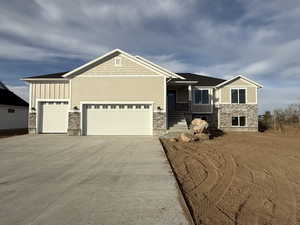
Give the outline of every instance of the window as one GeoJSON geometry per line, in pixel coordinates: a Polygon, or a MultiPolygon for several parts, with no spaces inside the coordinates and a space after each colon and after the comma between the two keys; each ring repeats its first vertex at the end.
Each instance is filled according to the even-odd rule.
{"type": "Polygon", "coordinates": [[[238,126],[242,127],[246,126],[246,117],[244,116],[239,116],[235,117],[232,117],[232,126],[238,126]]]}
{"type": "Polygon", "coordinates": [[[15,113],[15,109],[8,109],[8,113],[15,113]]]}
{"type": "Polygon", "coordinates": [[[231,103],[241,104],[245,104],[246,102],[246,89],[231,89],[231,103]]]}
{"type": "Polygon", "coordinates": [[[115,66],[122,66],[122,58],[120,57],[115,57],[115,66]]]}
{"type": "Polygon", "coordinates": [[[208,90],[194,90],[194,104],[209,104],[209,94],[208,90]]]}

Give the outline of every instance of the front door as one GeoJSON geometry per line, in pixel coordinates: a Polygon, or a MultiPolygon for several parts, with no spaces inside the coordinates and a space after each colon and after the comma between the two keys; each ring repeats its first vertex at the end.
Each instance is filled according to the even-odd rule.
{"type": "Polygon", "coordinates": [[[175,111],[176,107],[176,91],[174,90],[168,90],[167,93],[168,107],[168,111],[171,112],[175,111]]]}

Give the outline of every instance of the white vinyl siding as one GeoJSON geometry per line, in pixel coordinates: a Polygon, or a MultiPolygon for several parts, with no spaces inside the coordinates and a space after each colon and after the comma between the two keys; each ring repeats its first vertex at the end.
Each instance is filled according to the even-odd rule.
{"type": "Polygon", "coordinates": [[[4,105],[0,105],[0,130],[17,129],[27,128],[28,126],[28,107],[16,106],[4,105]]]}

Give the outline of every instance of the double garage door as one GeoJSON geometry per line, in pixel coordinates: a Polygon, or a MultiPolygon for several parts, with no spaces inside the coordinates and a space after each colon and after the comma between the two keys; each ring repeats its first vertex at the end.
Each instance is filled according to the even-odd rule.
{"type": "MultiPolygon", "coordinates": [[[[83,135],[152,135],[152,104],[83,104],[81,122],[83,135]]],[[[66,133],[68,128],[68,116],[69,106],[68,102],[61,101],[61,102],[40,102],[39,119],[39,129],[40,133],[66,133]]]]}
{"type": "Polygon", "coordinates": [[[84,135],[152,135],[152,104],[84,104],[83,107],[83,117],[82,126],[84,135]]]}

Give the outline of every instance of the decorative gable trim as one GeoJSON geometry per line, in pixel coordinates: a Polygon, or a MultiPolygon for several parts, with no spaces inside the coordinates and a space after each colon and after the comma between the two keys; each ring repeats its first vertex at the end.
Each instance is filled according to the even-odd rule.
{"type": "Polygon", "coordinates": [[[152,71],[160,73],[167,77],[172,78],[177,78],[184,79],[184,78],[163,68],[147,60],[143,59],[140,58],[142,57],[135,57],[119,49],[116,49],[103,55],[69,72],[63,75],[64,78],[68,77],[81,70],[105,58],[116,53],[119,53],[130,60],[134,61],[134,62],[147,68],[148,69],[152,70],[152,71]]]}

